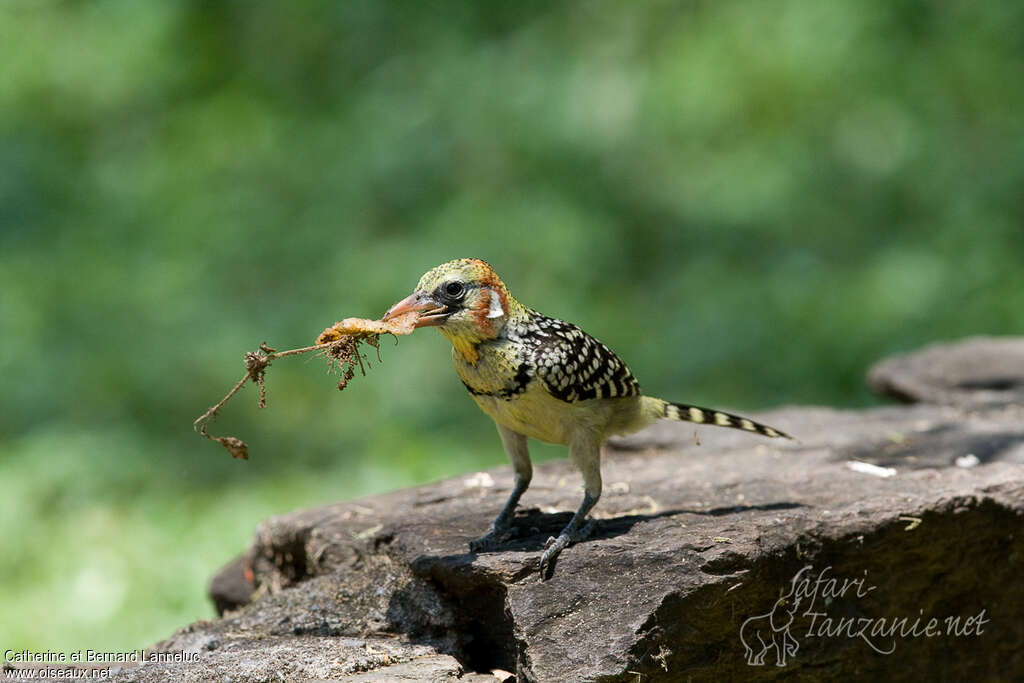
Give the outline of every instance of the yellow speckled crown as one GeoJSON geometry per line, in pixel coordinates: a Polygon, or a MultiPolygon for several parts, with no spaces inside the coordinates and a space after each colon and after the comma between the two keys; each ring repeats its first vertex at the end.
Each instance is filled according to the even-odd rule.
{"type": "Polygon", "coordinates": [[[505,285],[487,262],[476,258],[464,258],[453,260],[435,267],[422,276],[416,288],[423,291],[430,291],[447,279],[454,277],[469,282],[476,282],[500,289],[504,292],[507,292],[505,285]]]}

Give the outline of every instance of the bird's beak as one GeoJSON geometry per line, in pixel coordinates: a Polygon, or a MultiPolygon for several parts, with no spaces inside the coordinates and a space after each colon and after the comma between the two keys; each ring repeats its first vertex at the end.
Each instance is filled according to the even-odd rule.
{"type": "Polygon", "coordinates": [[[449,316],[447,306],[436,301],[430,295],[423,292],[417,291],[392,306],[385,314],[381,320],[386,321],[403,314],[415,311],[421,314],[415,325],[416,328],[441,325],[449,316]]]}

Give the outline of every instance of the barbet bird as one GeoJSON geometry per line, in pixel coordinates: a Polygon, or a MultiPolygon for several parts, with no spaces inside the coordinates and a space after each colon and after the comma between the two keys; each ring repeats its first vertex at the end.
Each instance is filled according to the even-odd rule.
{"type": "Polygon", "coordinates": [[[435,326],[452,344],[455,369],[479,408],[494,420],[514,470],[514,488],[486,535],[469,543],[473,552],[493,550],[510,536],[514,511],[533,476],[526,438],[567,445],[571,462],[580,470],[584,483],[584,498],[574,516],[557,538],[548,538],[540,563],[541,579],[549,578],[559,553],[570,544],[587,537],[594,526],[585,519],[601,495],[600,448],[607,437],[635,432],[661,418],[740,429],[769,437],[788,437],[783,432],[740,416],[645,396],[631,371],[609,348],[574,325],[531,310],[514,299],[493,269],[483,260],[467,258],[450,261],[425,273],[412,294],[393,306],[383,320],[414,310],[420,314],[416,327],[435,326]]]}

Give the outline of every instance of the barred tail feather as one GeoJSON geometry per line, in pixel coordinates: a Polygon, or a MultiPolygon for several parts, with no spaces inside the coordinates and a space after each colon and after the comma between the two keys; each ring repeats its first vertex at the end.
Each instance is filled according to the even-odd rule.
{"type": "Polygon", "coordinates": [[[793,438],[792,437],[774,428],[754,421],[744,417],[720,411],[693,406],[662,401],[662,417],[666,419],[691,422],[738,429],[756,433],[769,437],[793,438]]]}

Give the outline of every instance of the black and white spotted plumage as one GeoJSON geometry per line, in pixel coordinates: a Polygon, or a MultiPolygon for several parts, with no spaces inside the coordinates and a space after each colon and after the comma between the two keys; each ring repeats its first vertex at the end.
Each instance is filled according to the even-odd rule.
{"type": "Polygon", "coordinates": [[[510,325],[506,331],[509,339],[520,348],[521,359],[530,369],[530,374],[543,383],[544,388],[554,397],[569,403],[590,399],[638,396],[640,392],[639,384],[627,366],[606,346],[573,324],[549,317],[531,310],[525,318],[510,325]]]}
{"type": "MultiPolygon", "coordinates": [[[[509,382],[496,391],[479,389],[463,381],[472,395],[493,397],[507,401],[515,400],[529,388],[532,382],[540,382],[546,392],[560,401],[574,403],[591,399],[639,397],[642,393],[638,382],[626,364],[608,347],[575,325],[527,309],[522,317],[510,322],[501,337],[485,344],[494,347],[491,353],[516,355],[513,365],[517,370],[509,382]]],[[[744,417],[718,410],[652,399],[659,402],[658,416],[667,419],[739,429],[773,437],[787,436],[780,431],[744,417]]]]}

